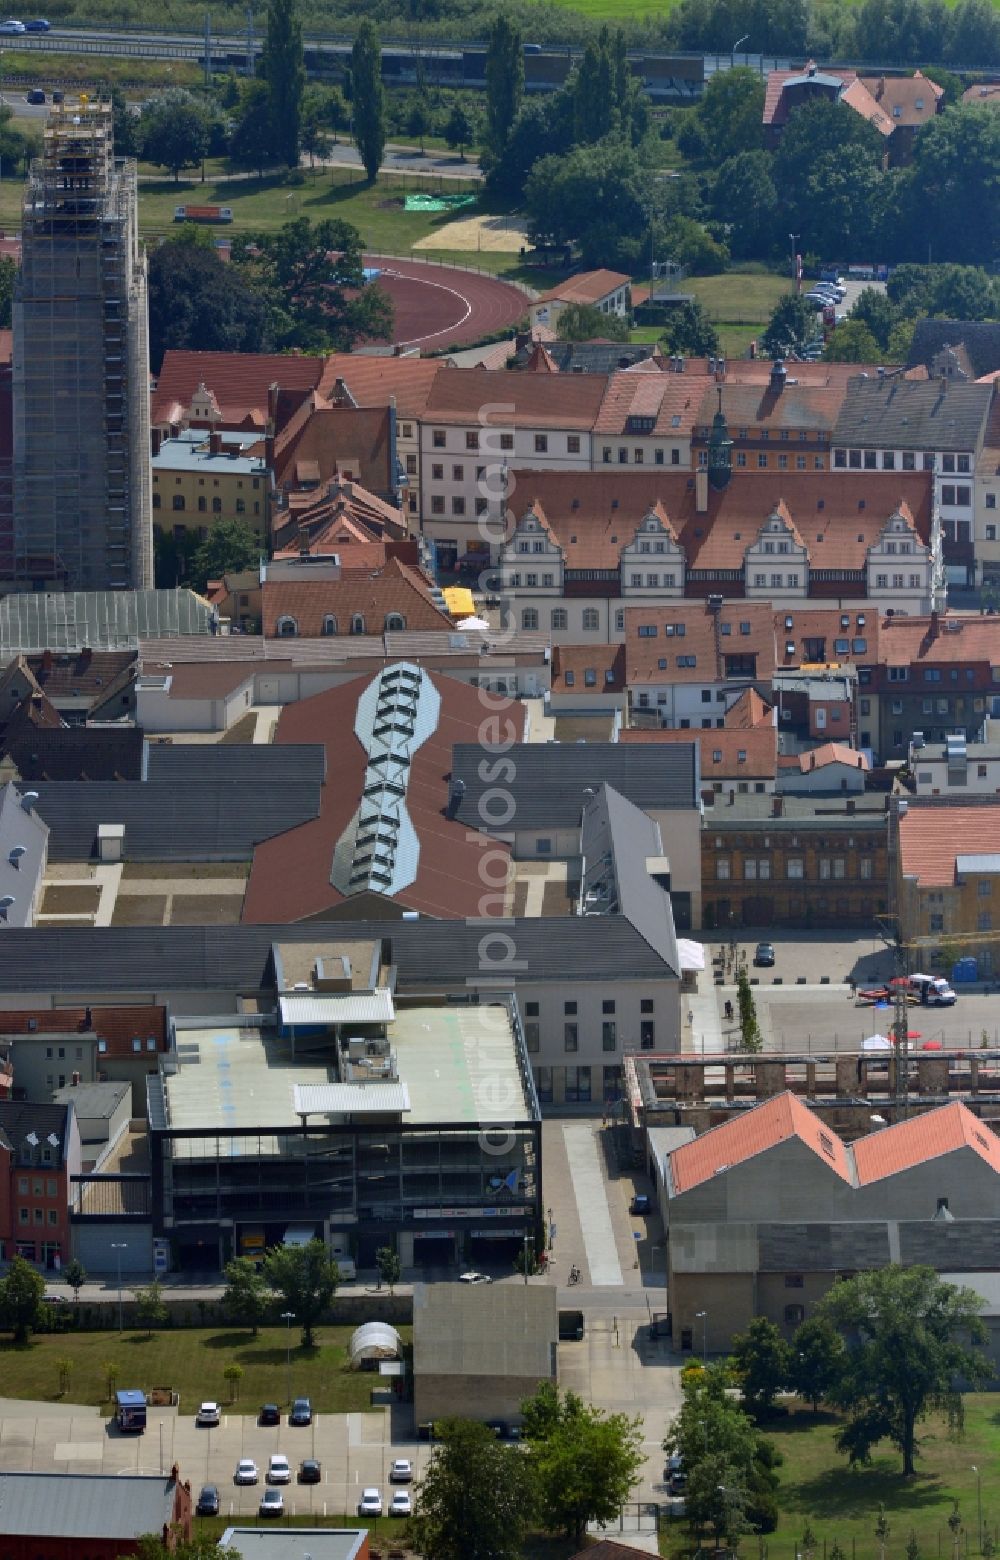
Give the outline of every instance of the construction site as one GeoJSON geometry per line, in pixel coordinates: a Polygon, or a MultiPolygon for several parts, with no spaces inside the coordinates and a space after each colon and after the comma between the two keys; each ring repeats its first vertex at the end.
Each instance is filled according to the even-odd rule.
{"type": "Polygon", "coordinates": [[[42,155],[32,165],[24,199],[22,257],[13,308],[14,491],[14,580],[15,588],[69,590],[146,588],[152,584],[152,510],[149,462],[148,351],[145,254],[138,237],[136,164],[114,156],[112,105],[80,96],[53,107],[44,132],[42,155]]]}

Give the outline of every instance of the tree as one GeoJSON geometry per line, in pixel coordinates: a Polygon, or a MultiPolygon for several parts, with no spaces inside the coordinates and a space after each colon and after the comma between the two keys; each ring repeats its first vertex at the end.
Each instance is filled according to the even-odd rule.
{"type": "Polygon", "coordinates": [[[713,162],[717,164],[743,153],[756,151],[763,146],[763,119],[765,84],[757,70],[744,67],[715,72],[708,80],[696,112],[713,162]]]}
{"type": "Polygon", "coordinates": [[[580,1546],[589,1522],[605,1523],[615,1520],[635,1485],[643,1462],[641,1417],[608,1412],[587,1404],[572,1392],[560,1393],[558,1388],[545,1381],[535,1396],[522,1402],[523,1430],[537,1484],[541,1520],[549,1530],[561,1532],[580,1546]]]}
{"type": "MultiPolygon", "coordinates": [[[[194,553],[192,561],[192,579],[196,589],[204,590],[210,580],[221,579],[226,573],[235,573],[255,567],[260,561],[262,545],[257,535],[241,520],[229,519],[209,528],[208,533],[194,553]]],[[[253,1267],[246,1259],[238,1259],[227,1266],[226,1275],[231,1287],[230,1269],[238,1267],[242,1261],[253,1267]]],[[[242,1275],[239,1281],[241,1299],[248,1298],[242,1275]]]]}
{"type": "Polygon", "coordinates": [[[407,117],[407,133],[418,139],[420,152],[423,153],[425,149],[425,138],[432,128],[432,122],[429,108],[425,95],[417,94],[412,101],[407,117]]]}
{"type": "Polygon", "coordinates": [[[779,214],[779,198],[772,174],[772,159],[768,153],[757,150],[740,153],[721,164],[715,177],[711,200],[713,216],[725,227],[727,242],[734,258],[764,257],[771,248],[779,214]]]}
{"type": "Polygon", "coordinates": [[[79,1305],[80,1291],[87,1281],[87,1273],[79,1259],[73,1258],[63,1270],[63,1278],[66,1283],[74,1292],[74,1301],[79,1305]]]}
{"type": "Polygon", "coordinates": [[[386,1246],[378,1249],[376,1253],[376,1263],[378,1268],[380,1284],[384,1282],[388,1285],[391,1296],[395,1284],[400,1280],[402,1268],[401,1261],[398,1253],[394,1248],[386,1246]]]}
{"type": "Polygon", "coordinates": [[[637,258],[641,244],[648,251],[648,206],[644,172],[634,148],[613,137],[592,146],[578,147],[563,155],[548,155],[535,163],[526,181],[524,197],[528,228],[534,241],[561,247],[575,240],[579,245],[585,267],[614,266],[637,258]]]}
{"type": "Polygon", "coordinates": [[[153,98],[143,111],[139,126],[138,137],[145,160],[170,171],[177,182],[181,169],[197,166],[208,153],[210,144],[209,118],[204,108],[192,94],[182,89],[172,89],[153,98]]]}
{"type": "MultiPolygon", "coordinates": [[[[222,1297],[222,1307],[228,1319],[238,1325],[249,1327],[253,1337],[257,1337],[260,1323],[267,1311],[269,1297],[268,1288],[259,1266],[248,1257],[239,1257],[227,1264],[224,1271],[227,1285],[222,1297]]],[[[251,566],[256,559],[253,555],[259,555],[259,545],[246,528],[240,527],[242,534],[236,538],[228,537],[223,539],[223,550],[233,542],[243,547],[243,556],[250,556],[250,564],[235,566],[251,566]]],[[[206,578],[218,578],[219,574],[211,573],[206,578]]],[[[203,545],[208,546],[208,537],[203,545]]]]}
{"type": "Polygon", "coordinates": [[[823,355],[825,361],[851,363],[875,363],[880,359],[881,353],[878,341],[862,321],[848,318],[837,325],[830,334],[825,345],[823,355]]]}
{"type": "Polygon", "coordinates": [[[598,339],[625,342],[629,340],[628,322],[624,317],[606,314],[594,306],[586,304],[571,304],[560,312],[556,326],[557,335],[560,340],[580,342],[598,339]]]}
{"type": "Polygon", "coordinates": [[[15,1344],[26,1344],[31,1332],[37,1330],[44,1318],[44,1278],[22,1257],[14,1256],[6,1278],[0,1281],[0,1315],[3,1325],[11,1330],[15,1344]]]}
{"type": "Polygon", "coordinates": [[[811,1402],[814,1414],[840,1378],[844,1363],[844,1346],[842,1337],[828,1317],[814,1315],[797,1328],[792,1340],[789,1367],[789,1384],[800,1397],[811,1402]]]}
{"type": "Polygon", "coordinates": [[[900,320],[900,311],[883,290],[868,286],[860,292],[851,310],[850,319],[866,326],[882,351],[887,347],[891,331],[900,320]]]}
{"type": "Polygon", "coordinates": [[[838,1448],[847,1453],[852,1464],[869,1462],[872,1447],[887,1439],[902,1453],[904,1476],[913,1477],[918,1446],[916,1426],[933,1409],[947,1408],[954,1400],[956,1377],[978,1386],[990,1378],[993,1369],[979,1347],[987,1336],[980,1314],[982,1302],[972,1290],[947,1284],[929,1267],[889,1267],[861,1273],[833,1287],[817,1311],[848,1336],[843,1371],[828,1397],[847,1413],[847,1423],[836,1439],[838,1448]]]}
{"type": "Polygon", "coordinates": [[[262,179],[264,170],[275,154],[273,125],[267,88],[263,82],[254,81],[247,84],[242,96],[240,109],[229,138],[229,155],[240,166],[254,168],[262,179]]]}
{"type": "Polygon", "coordinates": [[[728,1361],[686,1375],[683,1381],[683,1403],[663,1444],[668,1453],[680,1452],[688,1478],[685,1500],[687,1514],[696,1526],[710,1525],[718,1537],[730,1533],[744,1520],[758,1532],[773,1531],[778,1519],[774,1491],[778,1482],[773,1469],[781,1462],[771,1442],[762,1437],[745,1411],[730,1395],[730,1375],[728,1361]],[[719,1501],[720,1484],[727,1493],[727,1502],[719,1501]]]}
{"type": "Polygon", "coordinates": [[[112,1402],[115,1394],[119,1372],[119,1367],[117,1362],[113,1360],[105,1360],[102,1365],[102,1372],[105,1379],[107,1400],[112,1402]]]}
{"type": "Polygon", "coordinates": [[[150,361],[154,372],[158,372],[166,349],[242,352],[268,351],[272,343],[266,300],[252,288],[239,268],[222,262],[216,251],[186,240],[183,233],[155,247],[149,257],[148,290],[150,361]]]}
{"type": "Polygon", "coordinates": [[[267,11],[267,24],[261,62],[261,76],[266,83],[274,149],[290,168],[298,167],[300,148],[302,100],[305,84],[301,24],[298,13],[297,0],[269,0],[267,11]]]}
{"type": "Polygon", "coordinates": [[[392,306],[385,293],[375,285],[364,285],[361,237],[351,224],[330,218],[313,224],[304,216],[271,231],[241,234],[233,240],[230,264],[264,302],[269,332],[278,348],[316,352],[349,351],[364,337],[388,339],[392,326],[392,306]]]}
{"type": "Polygon", "coordinates": [[[323,1241],[314,1240],[302,1247],[275,1247],[264,1258],[265,1275],[271,1288],[278,1293],[285,1308],[293,1313],[301,1328],[303,1347],[313,1347],[315,1327],[332,1303],[339,1276],[336,1264],[329,1256],[323,1241]]]}
{"type": "Polygon", "coordinates": [[[153,1328],[162,1325],[167,1319],[169,1313],[163,1297],[163,1285],[155,1278],[148,1286],[136,1290],[134,1298],[137,1318],[140,1324],[146,1326],[148,1338],[152,1336],[153,1328]]]}
{"type": "Polygon", "coordinates": [[[915,199],[922,218],[924,236],[933,235],[934,253],[942,258],[975,263],[1000,251],[1000,203],[995,196],[1000,175],[1000,117],[988,105],[962,104],[945,110],[923,126],[915,138],[912,174],[915,199]]]}
{"type": "MultiPolygon", "coordinates": [[[[169,1551],[172,1560],[240,1560],[240,1551],[234,1548],[222,1547],[209,1535],[197,1533],[192,1538],[186,1539],[176,1533],[169,1551]]],[[[161,1533],[140,1535],[137,1548],[130,1551],[130,1556],[136,1556],[140,1560],[163,1560],[167,1550],[161,1533]]],[[[125,1556],[118,1559],[125,1560],[125,1556]]]]}
{"type": "Polygon", "coordinates": [[[745,966],[741,964],[737,978],[737,993],[740,1019],[741,1043],[743,1051],[755,1053],[762,1049],[762,1042],[753,994],[745,966]]]}
{"type": "Polygon", "coordinates": [[[714,326],[708,318],[699,299],[695,299],[671,309],[663,338],[670,353],[698,357],[717,355],[720,351],[719,338],[714,326]]]}
{"type": "Polygon", "coordinates": [[[492,158],[498,160],[502,156],[521,105],[524,89],[524,65],[522,35],[517,25],[503,11],[495,17],[488,39],[486,63],[486,147],[492,158]]]}
{"type": "Polygon", "coordinates": [[[230,1402],[238,1402],[240,1384],[244,1375],[244,1368],[236,1361],[230,1363],[224,1368],[223,1375],[229,1387],[230,1395],[230,1402]]]}
{"type": "Polygon", "coordinates": [[[444,138],[449,148],[460,152],[461,160],[465,162],[465,148],[475,136],[475,124],[468,107],[464,100],[456,97],[444,127],[444,138]]]}
{"type": "Polygon", "coordinates": [[[488,1425],[451,1418],[438,1426],[440,1442],[433,1452],[417,1493],[415,1515],[410,1524],[410,1540],[419,1553],[440,1560],[519,1560],[526,1529],[535,1505],[532,1470],[521,1449],[500,1442],[488,1425]]]}
{"type": "Polygon", "coordinates": [[[112,83],[107,95],[112,107],[112,120],[113,142],[116,156],[125,157],[136,156],[140,150],[138,130],[140,120],[138,112],[133,110],[120,87],[112,83]]]}
{"type": "Polygon", "coordinates": [[[916,324],[916,320],[903,320],[894,327],[890,334],[885,356],[888,362],[894,364],[904,364],[908,362],[916,324]]]}
{"type": "Polygon", "coordinates": [[[72,1358],[61,1356],[55,1360],[58,1377],[58,1387],[59,1395],[64,1397],[68,1391],[74,1367],[74,1362],[72,1358]]]}
{"type": "Polygon", "coordinates": [[[810,305],[800,294],[788,293],[781,297],[773,310],[762,340],[763,351],[770,357],[783,357],[800,349],[815,338],[817,332],[815,312],[810,305]]]}
{"type": "Polygon", "coordinates": [[[763,1418],[773,1409],[774,1399],[788,1384],[791,1368],[790,1349],[775,1324],[765,1317],[757,1316],[751,1320],[745,1333],[734,1335],[732,1357],[734,1371],[738,1378],[743,1403],[755,1418],[763,1418]]]}
{"type": "Polygon", "coordinates": [[[386,119],[385,96],[381,73],[381,44],[377,29],[365,17],[359,25],[352,50],[351,71],[353,98],[353,133],[369,182],[374,183],[381,165],[386,139],[386,119]]]}

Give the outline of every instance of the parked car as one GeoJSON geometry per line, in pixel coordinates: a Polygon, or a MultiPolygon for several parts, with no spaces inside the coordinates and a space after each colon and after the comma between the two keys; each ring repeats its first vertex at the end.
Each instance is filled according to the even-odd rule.
{"type": "Polygon", "coordinates": [[[284,1512],[283,1493],[277,1489],[265,1489],[259,1504],[259,1516],[263,1518],[274,1517],[281,1517],[284,1512]]]}
{"type": "Polygon", "coordinates": [[[762,942],[757,944],[753,960],[754,967],[775,967],[775,951],[773,945],[768,942],[762,942]]]}
{"type": "Polygon", "coordinates": [[[201,1403],[196,1415],[196,1424],[200,1426],[218,1426],[221,1422],[221,1412],[220,1405],[212,1400],[201,1403]]]}
{"type": "Polygon", "coordinates": [[[490,1276],[475,1270],[471,1270],[460,1274],[459,1281],[468,1284],[489,1284],[493,1281],[490,1276]]]}
{"type": "Polygon", "coordinates": [[[7,19],[0,22],[0,34],[22,34],[26,32],[25,24],[18,20],[14,19],[7,19]]]}
{"type": "Polygon", "coordinates": [[[208,1484],[201,1489],[196,1506],[196,1514],[202,1516],[218,1516],[220,1511],[220,1497],[218,1487],[214,1485],[208,1484]]]}
{"type": "Polygon", "coordinates": [[[46,101],[46,95],[43,89],[35,88],[28,91],[26,95],[26,102],[33,105],[44,105],[46,101]]]}
{"type": "Polygon", "coordinates": [[[259,1472],[255,1461],[251,1458],[241,1458],[237,1464],[234,1481],[238,1485],[253,1485],[259,1482],[259,1472]]]}
{"type": "Polygon", "coordinates": [[[258,1424],[261,1426],[275,1426],[280,1424],[281,1420],[279,1408],[273,1404],[266,1404],[261,1406],[258,1417],[258,1424]]]}
{"type": "Polygon", "coordinates": [[[408,1459],[395,1459],[390,1466],[389,1476],[390,1482],[399,1484],[412,1482],[413,1476],[412,1462],[408,1459]]]}
{"type": "Polygon", "coordinates": [[[299,1397],[294,1400],[288,1416],[288,1424],[295,1426],[309,1426],[312,1422],[311,1400],[307,1397],[299,1397]]]}
{"type": "Polygon", "coordinates": [[[25,32],[43,33],[51,30],[51,25],[48,20],[41,18],[37,18],[25,22],[25,32]]]}
{"type": "Polygon", "coordinates": [[[406,1490],[396,1490],[393,1494],[388,1513],[392,1517],[408,1517],[412,1515],[412,1502],[410,1492],[406,1490]]]}
{"type": "Polygon", "coordinates": [[[358,1515],[377,1517],[383,1515],[383,1504],[380,1490],[376,1486],[363,1489],[358,1505],[358,1515]]]}
{"type": "Polygon", "coordinates": [[[276,1453],[270,1456],[267,1473],[267,1483],[272,1484],[286,1484],[291,1482],[291,1471],[288,1459],[284,1454],[276,1453]]]}
{"type": "Polygon", "coordinates": [[[317,1484],[321,1482],[322,1476],[321,1463],[315,1459],[304,1459],[300,1464],[297,1481],[301,1484],[317,1484]]]}
{"type": "Polygon", "coordinates": [[[52,91],[51,98],[53,104],[61,104],[64,100],[64,95],[63,91],[58,89],[52,91]]]}
{"type": "Polygon", "coordinates": [[[634,1215],[645,1215],[651,1212],[652,1205],[650,1196],[646,1194],[637,1194],[632,1197],[630,1205],[630,1213],[634,1215]]]}

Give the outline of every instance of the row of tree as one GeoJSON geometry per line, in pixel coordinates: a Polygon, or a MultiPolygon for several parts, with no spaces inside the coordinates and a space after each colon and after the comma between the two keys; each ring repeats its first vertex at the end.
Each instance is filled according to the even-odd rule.
{"type": "Polygon", "coordinates": [[[687,1475],[686,1510],[694,1528],[709,1527],[717,1538],[737,1539],[742,1532],[772,1532],[777,1520],[775,1493],[780,1456],[759,1428],[777,1411],[779,1395],[791,1393],[810,1403],[815,1413],[824,1402],[843,1415],[836,1443],[854,1465],[869,1463],[873,1448],[886,1441],[901,1453],[904,1477],[914,1476],[919,1448],[918,1426],[931,1412],[945,1412],[953,1425],[961,1420],[960,1386],[980,1387],[993,1373],[979,1346],[987,1340],[975,1292],[946,1283],[931,1268],[890,1266],[838,1282],[788,1342],[772,1322],[759,1316],[733,1342],[731,1357],[706,1368],[692,1366],[683,1375],[683,1405],[663,1445],[668,1453],[681,1455],[687,1475]]]}

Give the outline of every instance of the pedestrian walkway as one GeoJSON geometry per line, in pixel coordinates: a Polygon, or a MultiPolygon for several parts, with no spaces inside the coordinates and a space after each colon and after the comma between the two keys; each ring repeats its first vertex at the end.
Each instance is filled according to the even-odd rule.
{"type": "Polygon", "coordinates": [[[607,1190],[593,1124],[589,1122],[565,1124],[562,1131],[583,1239],[591,1286],[623,1285],[623,1279],[607,1197],[607,1190]]]}
{"type": "Polygon", "coordinates": [[[727,1040],[723,1033],[718,995],[714,984],[706,990],[691,994],[682,999],[687,1003],[686,1013],[687,1021],[682,1049],[699,1055],[723,1052],[727,1047],[727,1040]]]}

